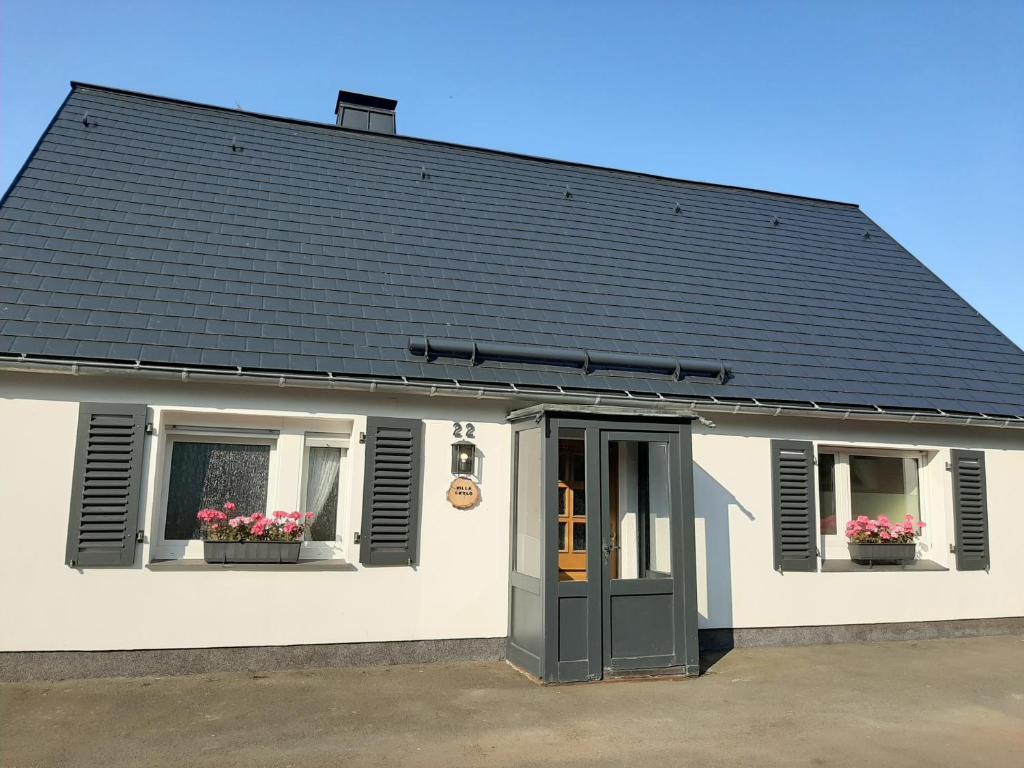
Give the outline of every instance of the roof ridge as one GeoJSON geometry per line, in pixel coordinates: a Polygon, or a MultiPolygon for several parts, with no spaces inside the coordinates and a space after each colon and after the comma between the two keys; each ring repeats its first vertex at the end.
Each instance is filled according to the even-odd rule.
{"type": "Polygon", "coordinates": [[[647,172],[528,154],[402,134],[380,134],[343,127],[330,123],[245,110],[115,87],[72,80],[70,84],[72,89],[89,89],[185,106],[243,115],[260,119],[306,126],[365,136],[369,135],[386,140],[406,141],[468,150],[552,164],[634,176],[694,186],[753,193],[808,202],[813,202],[859,209],[859,204],[844,201],[765,189],[674,177],[647,172]]]}

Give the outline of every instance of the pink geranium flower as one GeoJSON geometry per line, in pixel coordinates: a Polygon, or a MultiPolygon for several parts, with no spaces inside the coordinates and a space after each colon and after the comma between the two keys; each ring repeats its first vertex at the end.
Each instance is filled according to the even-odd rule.
{"type": "MultiPolygon", "coordinates": [[[[236,541],[257,540],[272,541],[279,540],[290,541],[301,540],[309,523],[314,517],[313,513],[287,512],[279,510],[269,514],[257,512],[249,516],[239,515],[230,516],[219,509],[206,508],[196,513],[205,538],[222,541],[236,541]]],[[[236,508],[233,503],[229,502],[223,505],[224,510],[232,511],[236,508]]]]}
{"type": "Polygon", "coordinates": [[[919,534],[919,529],[924,527],[924,523],[915,523],[912,515],[906,515],[903,522],[890,521],[887,516],[879,516],[876,521],[864,516],[859,516],[847,524],[845,533],[849,541],[853,543],[892,543],[896,544],[913,543],[919,534]]]}
{"type": "Polygon", "coordinates": [[[235,503],[228,501],[230,502],[226,502],[223,506],[226,511],[231,512],[235,511],[236,507],[235,503]]]}

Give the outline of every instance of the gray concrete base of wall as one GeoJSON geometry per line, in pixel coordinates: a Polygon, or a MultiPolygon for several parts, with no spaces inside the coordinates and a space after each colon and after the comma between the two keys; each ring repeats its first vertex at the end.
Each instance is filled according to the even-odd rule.
{"type": "Polygon", "coordinates": [[[922,622],[754,628],[718,629],[699,629],[699,643],[701,651],[719,651],[748,647],[809,645],[890,641],[901,641],[1017,634],[1024,634],[1024,617],[974,619],[922,622]]]}
{"type": "Polygon", "coordinates": [[[104,677],[162,676],[222,672],[262,672],[275,670],[464,661],[501,660],[505,658],[506,638],[480,638],[285,646],[95,651],[4,652],[0,656],[0,682],[47,681],[104,677]]]}
{"type": "MultiPolygon", "coordinates": [[[[275,670],[443,662],[505,660],[507,641],[503,638],[482,638],[287,646],[93,651],[0,652],[0,682],[23,682],[108,677],[160,676],[225,672],[262,672],[275,670]]],[[[747,647],[849,643],[1024,634],[1024,617],[929,622],[699,630],[700,650],[711,652],[747,647]]]]}

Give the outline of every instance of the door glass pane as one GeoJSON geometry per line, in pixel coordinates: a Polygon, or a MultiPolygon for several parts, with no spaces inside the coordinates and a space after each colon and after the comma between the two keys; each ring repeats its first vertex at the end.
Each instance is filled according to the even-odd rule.
{"type": "Polygon", "coordinates": [[[835,455],[822,453],[818,458],[818,472],[820,507],[819,513],[820,519],[820,535],[835,535],[837,531],[834,482],[835,466],[835,455]]]}
{"type": "Polygon", "coordinates": [[[540,578],[541,553],[540,538],[542,522],[542,429],[536,428],[516,432],[515,541],[514,569],[519,573],[536,578],[540,578]]]}
{"type": "Polygon", "coordinates": [[[908,514],[915,522],[920,520],[920,496],[918,482],[918,459],[889,456],[861,456],[851,455],[849,459],[851,494],[851,510],[853,518],[864,516],[876,520],[883,516],[893,521],[902,522],[908,514]]]}
{"type": "Polygon", "coordinates": [[[315,513],[313,525],[306,536],[307,540],[318,541],[335,541],[336,535],[337,517],[342,449],[333,447],[314,447],[308,449],[306,470],[305,511],[315,513]]]}
{"type": "Polygon", "coordinates": [[[573,525],[573,551],[585,553],[586,549],[586,523],[579,520],[576,520],[573,525]]]}
{"type": "Polygon", "coordinates": [[[256,512],[266,513],[270,449],[270,445],[174,441],[172,449],[164,538],[169,541],[195,539],[200,537],[196,514],[203,508],[220,508],[229,501],[236,505],[235,515],[250,515],[256,512]]]}
{"type": "Polygon", "coordinates": [[[612,441],[609,445],[609,528],[611,549],[609,553],[610,575],[614,579],[663,578],[671,576],[671,515],[669,445],[667,441],[612,441]]]}
{"type": "Polygon", "coordinates": [[[559,580],[586,581],[587,575],[585,511],[585,450],[584,429],[562,429],[559,434],[558,448],[559,524],[561,548],[558,558],[559,580]]]}

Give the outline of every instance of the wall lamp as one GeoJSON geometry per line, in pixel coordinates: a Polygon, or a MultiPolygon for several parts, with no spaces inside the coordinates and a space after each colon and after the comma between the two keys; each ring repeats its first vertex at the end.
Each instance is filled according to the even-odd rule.
{"type": "Polygon", "coordinates": [[[452,444],[452,456],[451,473],[458,475],[475,475],[476,453],[476,445],[465,441],[459,441],[452,444]]]}

